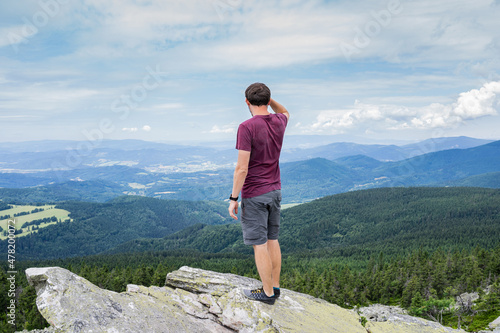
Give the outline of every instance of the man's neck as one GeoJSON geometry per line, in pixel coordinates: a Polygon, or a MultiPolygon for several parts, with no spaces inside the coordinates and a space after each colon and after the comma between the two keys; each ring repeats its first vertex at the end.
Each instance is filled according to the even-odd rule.
{"type": "Polygon", "coordinates": [[[263,105],[261,106],[252,106],[251,108],[251,112],[252,116],[261,115],[267,115],[271,114],[268,111],[268,107],[267,105],[263,105]]]}

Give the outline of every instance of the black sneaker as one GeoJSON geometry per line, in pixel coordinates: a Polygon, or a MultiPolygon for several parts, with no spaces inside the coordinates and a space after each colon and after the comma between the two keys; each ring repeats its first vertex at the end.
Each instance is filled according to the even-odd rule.
{"type": "Polygon", "coordinates": [[[280,288],[273,287],[274,295],[274,296],[276,299],[280,297],[280,288]]]}
{"type": "Polygon", "coordinates": [[[273,305],[274,304],[276,300],[275,296],[270,297],[266,295],[262,287],[259,289],[249,290],[245,289],[243,290],[243,294],[248,298],[266,303],[267,304],[273,305]]]}

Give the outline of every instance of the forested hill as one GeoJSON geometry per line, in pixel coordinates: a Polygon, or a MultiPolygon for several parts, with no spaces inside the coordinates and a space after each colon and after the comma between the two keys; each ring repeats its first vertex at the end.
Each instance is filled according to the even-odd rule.
{"type": "Polygon", "coordinates": [[[382,176],[391,178],[391,185],[400,184],[407,186],[415,186],[437,184],[446,181],[457,180],[476,175],[500,171],[500,141],[496,141],[491,143],[477,147],[462,150],[458,149],[453,149],[431,153],[415,157],[402,161],[389,163],[380,168],[373,170],[373,176],[378,177],[382,176]]]}
{"type": "Polygon", "coordinates": [[[197,223],[218,224],[230,223],[234,221],[227,216],[227,205],[222,202],[213,202],[203,201],[199,202],[155,199],[146,197],[128,196],[123,196],[106,203],[96,203],[72,201],[60,203],[56,207],[69,211],[72,222],[59,223],[40,229],[36,233],[16,238],[16,251],[18,259],[39,259],[62,258],[74,256],[83,256],[100,253],[114,247],[123,242],[142,237],[163,237],[197,223]]]}
{"type": "Polygon", "coordinates": [[[468,188],[427,188],[385,188],[351,192],[323,198],[283,211],[283,222],[286,230],[281,237],[285,251],[295,251],[299,249],[309,249],[313,250],[329,248],[339,252],[352,250],[360,253],[364,251],[377,253],[381,251],[389,255],[420,248],[431,250],[439,247],[452,249],[469,249],[478,246],[484,248],[492,248],[500,243],[500,189],[468,188]]]}
{"type": "MultiPolygon", "coordinates": [[[[283,211],[280,241],[283,253],[313,254],[357,258],[362,260],[382,252],[387,256],[400,255],[420,248],[431,250],[439,248],[448,249],[470,249],[475,247],[492,248],[500,243],[500,190],[477,188],[382,188],[344,193],[315,200],[283,211]]],[[[206,252],[243,252],[249,249],[242,244],[240,225],[209,226],[195,225],[189,228],[161,239],[143,239],[131,241],[116,248],[113,252],[131,252],[167,250],[188,248],[206,252]]]]}

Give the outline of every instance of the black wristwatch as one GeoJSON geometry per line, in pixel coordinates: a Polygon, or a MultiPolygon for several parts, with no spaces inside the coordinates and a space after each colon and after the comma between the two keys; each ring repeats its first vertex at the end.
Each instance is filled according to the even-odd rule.
{"type": "Polygon", "coordinates": [[[229,198],[229,200],[235,201],[239,201],[238,200],[239,197],[232,197],[232,193],[229,198]]]}

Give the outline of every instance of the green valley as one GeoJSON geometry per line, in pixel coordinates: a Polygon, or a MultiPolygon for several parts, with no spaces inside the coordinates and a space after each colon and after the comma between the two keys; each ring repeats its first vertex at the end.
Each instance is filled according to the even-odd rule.
{"type": "MultiPolygon", "coordinates": [[[[70,201],[39,207],[56,207],[45,211],[26,215],[19,218],[38,219],[45,215],[55,215],[71,219],[72,223],[49,223],[43,228],[36,229],[37,233],[28,233],[24,236],[16,239],[16,247],[18,259],[37,259],[60,258],[75,256],[83,256],[100,253],[110,249],[125,241],[135,239],[139,237],[163,237],[197,223],[216,224],[223,224],[233,222],[227,215],[227,206],[221,202],[199,202],[156,199],[152,198],[132,196],[123,196],[104,203],[98,203],[70,201]]],[[[3,240],[0,244],[7,242],[3,240]]]]}
{"type": "MultiPolygon", "coordinates": [[[[435,320],[454,327],[458,325],[470,332],[483,329],[500,314],[500,190],[480,188],[385,188],[357,191],[329,196],[283,210],[280,241],[283,254],[282,287],[306,293],[348,308],[378,303],[403,306],[412,314],[435,320]],[[456,303],[456,297],[466,292],[477,292],[480,297],[474,306],[468,307],[456,303]]],[[[20,271],[28,267],[62,266],[80,275],[103,288],[122,292],[127,284],[163,285],[167,273],[185,265],[257,278],[251,248],[243,245],[240,226],[225,218],[228,203],[171,201],[125,195],[107,203],[63,202],[56,206],[71,212],[72,223],[61,223],[41,229],[38,233],[17,239],[19,255],[37,260],[22,260],[17,264],[20,271]],[[120,244],[118,239],[130,239],[120,244]]],[[[41,328],[48,325],[36,310],[34,290],[20,275],[18,328],[41,328]]],[[[6,288],[6,269],[4,265],[0,271],[0,289],[6,288]]]]}

